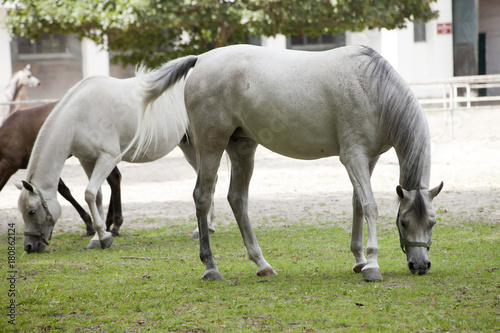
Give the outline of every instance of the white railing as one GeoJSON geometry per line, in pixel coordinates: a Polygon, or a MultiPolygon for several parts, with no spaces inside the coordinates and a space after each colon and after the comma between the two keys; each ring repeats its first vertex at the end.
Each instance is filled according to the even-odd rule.
{"type": "Polygon", "coordinates": [[[443,79],[431,80],[409,83],[410,87],[417,97],[425,112],[442,111],[449,113],[449,118],[450,139],[454,138],[455,117],[458,110],[463,117],[463,112],[485,109],[496,109],[500,110],[500,75],[480,75],[476,76],[470,76],[454,77],[443,79]]]}
{"type": "Polygon", "coordinates": [[[0,105],[12,105],[27,104],[25,105],[32,104],[45,104],[57,101],[57,99],[39,99],[37,100],[30,100],[14,101],[4,102],[0,102],[0,105]]]}
{"type": "Polygon", "coordinates": [[[409,84],[411,88],[417,96],[422,106],[425,111],[448,111],[483,108],[500,108],[500,79],[500,75],[480,75],[476,76],[451,77],[451,78],[413,82],[409,84]],[[481,96],[483,91],[486,91],[486,95],[481,96]]]}

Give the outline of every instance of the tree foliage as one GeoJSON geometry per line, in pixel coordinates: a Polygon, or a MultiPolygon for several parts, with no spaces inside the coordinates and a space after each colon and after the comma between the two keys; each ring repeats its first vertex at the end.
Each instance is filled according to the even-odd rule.
{"type": "Polygon", "coordinates": [[[154,66],[171,59],[190,54],[199,54],[220,46],[245,42],[248,36],[273,36],[279,33],[287,35],[304,35],[313,36],[325,33],[336,33],[346,31],[360,31],[366,28],[386,28],[391,29],[404,27],[408,20],[427,21],[438,16],[431,8],[432,0],[232,0],[31,0],[19,0],[14,2],[15,8],[10,11],[5,23],[11,34],[16,34],[31,39],[35,39],[46,33],[76,33],[80,38],[86,37],[117,53],[115,60],[125,64],[135,64],[144,60],[147,64],[154,66]]]}

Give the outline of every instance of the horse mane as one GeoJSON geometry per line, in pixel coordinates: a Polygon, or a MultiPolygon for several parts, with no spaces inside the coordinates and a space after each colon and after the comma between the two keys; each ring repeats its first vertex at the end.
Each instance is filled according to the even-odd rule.
{"type": "Polygon", "coordinates": [[[417,99],[406,83],[392,66],[381,55],[371,48],[363,46],[359,54],[369,57],[365,70],[376,90],[377,102],[377,112],[380,124],[384,132],[384,141],[395,148],[399,161],[402,174],[400,184],[405,190],[419,190],[420,182],[426,161],[430,158],[427,147],[430,143],[430,136],[425,116],[417,99]]]}
{"type": "Polygon", "coordinates": [[[51,149],[51,147],[47,147],[45,143],[51,136],[52,125],[53,119],[55,119],[61,111],[59,110],[64,110],[66,104],[68,99],[73,95],[76,90],[85,80],[85,79],[76,84],[67,91],[60,101],[53,103],[54,107],[47,117],[40,129],[37,136],[33,146],[31,155],[28,163],[27,172],[27,181],[31,182],[32,178],[34,175],[37,164],[38,165],[40,157],[44,153],[41,147],[45,147],[45,149],[51,149]]]}

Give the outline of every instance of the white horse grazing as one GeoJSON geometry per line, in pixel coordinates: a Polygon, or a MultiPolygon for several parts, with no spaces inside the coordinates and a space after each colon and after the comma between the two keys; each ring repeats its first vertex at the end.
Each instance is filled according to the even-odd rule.
{"type": "MultiPolygon", "coordinates": [[[[371,174],[380,155],[394,146],[400,165],[400,186],[396,187],[400,202],[397,224],[400,234],[401,245],[406,254],[409,270],[414,273],[424,274],[431,268],[428,258],[432,229],[436,219],[431,200],[441,191],[442,185],[429,189],[431,160],[430,155],[430,137],[427,121],[419,103],[404,81],[384,58],[370,48],[358,46],[346,47],[323,52],[305,52],[238,45],[216,49],[198,56],[186,57],[164,65],[145,78],[149,83],[145,90],[145,112],[142,116],[140,131],[158,127],[159,119],[165,117],[162,109],[151,109],[147,106],[165,93],[178,89],[174,83],[188,72],[190,65],[195,66],[186,82],[184,93],[186,109],[190,122],[190,134],[199,158],[198,178],[194,194],[200,234],[200,257],[205,266],[204,279],[220,279],[221,275],[214,264],[209,242],[207,218],[212,200],[216,174],[223,151],[227,151],[232,164],[231,180],[228,198],[245,243],[250,259],[257,264],[257,275],[272,275],[277,274],[264,258],[251,227],[247,212],[248,189],[253,168],[256,145],[260,144],[277,153],[297,159],[314,159],[338,155],[347,170],[354,189],[351,250],[355,257],[354,272],[362,272],[365,280],[374,281],[382,279],[377,259],[379,248],[376,235],[377,207],[370,184],[371,174]],[[365,256],[363,250],[363,220],[367,220],[368,236],[365,256]]],[[[138,145],[147,144],[149,135],[145,132],[138,145]]]]}
{"type": "Polygon", "coordinates": [[[26,252],[41,252],[48,244],[53,228],[61,213],[61,209],[56,197],[59,179],[64,164],[68,156],[72,155],[78,158],[89,178],[89,183],[84,195],[90,209],[96,233],[87,248],[106,248],[112,245],[111,233],[106,231],[102,204],[101,185],[106,178],[120,160],[131,162],[148,162],[163,157],[179,144],[188,161],[196,169],[195,153],[189,142],[184,139],[188,126],[188,119],[184,107],[183,95],[184,85],[183,80],[155,103],[155,107],[161,108],[163,116],[154,131],[150,148],[138,151],[134,145],[123,155],[122,154],[129,145],[136,132],[138,124],[138,111],[141,99],[139,93],[141,75],[135,78],[121,80],[108,77],[93,77],[85,79],[70,89],[50,114],[41,128],[33,149],[27,169],[27,179],[23,183],[23,188],[19,198],[19,207],[25,223],[24,237],[24,248],[26,252]]]}
{"type": "MultiPolygon", "coordinates": [[[[10,102],[15,101],[19,94],[21,90],[24,86],[31,87],[36,87],[40,85],[40,80],[31,74],[30,67],[29,63],[26,67],[18,71],[13,75],[8,84],[0,93],[0,103],[5,102],[10,102]]],[[[12,113],[10,105],[0,105],[0,124],[12,113]]]]}

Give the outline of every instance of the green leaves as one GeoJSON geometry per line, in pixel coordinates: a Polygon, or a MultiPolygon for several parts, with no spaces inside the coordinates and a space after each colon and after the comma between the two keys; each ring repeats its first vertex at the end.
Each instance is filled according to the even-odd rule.
{"type": "Polygon", "coordinates": [[[65,0],[18,0],[15,9],[11,10],[5,22],[11,34],[17,34],[34,40],[45,33],[76,33],[80,38],[87,37],[117,53],[114,60],[126,64],[136,64],[144,60],[147,65],[156,66],[166,61],[190,54],[199,54],[218,47],[245,42],[248,36],[273,36],[277,34],[314,36],[326,33],[336,33],[346,31],[360,31],[366,28],[386,28],[391,29],[404,27],[408,20],[418,20],[425,21],[437,17],[437,12],[431,10],[430,4],[436,0],[389,0],[385,1],[367,0],[252,0],[248,1],[234,0],[85,0],[78,1],[65,0]]]}

